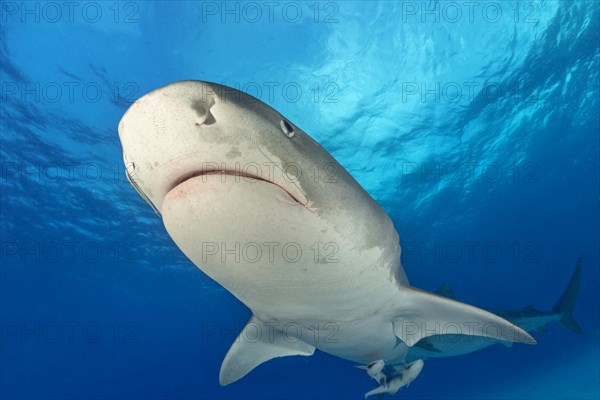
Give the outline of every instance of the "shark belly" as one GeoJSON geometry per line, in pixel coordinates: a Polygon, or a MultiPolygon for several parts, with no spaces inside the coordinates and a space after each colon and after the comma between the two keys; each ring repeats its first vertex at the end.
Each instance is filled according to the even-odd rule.
{"type": "MultiPolygon", "coordinates": [[[[408,348],[403,343],[399,344],[391,323],[399,289],[395,275],[391,271],[391,266],[398,265],[399,252],[389,252],[390,246],[363,247],[355,245],[356,237],[347,238],[336,233],[336,229],[314,212],[295,204],[284,191],[275,185],[224,178],[217,174],[193,178],[179,185],[169,192],[163,201],[162,212],[166,229],[183,252],[204,272],[227,289],[251,309],[256,317],[270,328],[284,331],[286,337],[298,339],[328,353],[360,363],[366,363],[376,359],[390,360],[402,358],[408,348]],[[221,214],[217,224],[207,225],[208,216],[217,212],[210,204],[229,210],[221,214]],[[254,227],[251,232],[233,228],[243,220],[245,225],[254,227]],[[275,223],[265,223],[275,218],[275,223]]],[[[382,238],[381,242],[386,243],[390,238],[382,238]]]]}

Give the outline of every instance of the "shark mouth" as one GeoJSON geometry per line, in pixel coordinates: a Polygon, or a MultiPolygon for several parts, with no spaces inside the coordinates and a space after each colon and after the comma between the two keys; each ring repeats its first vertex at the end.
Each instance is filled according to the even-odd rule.
{"type": "Polygon", "coordinates": [[[290,198],[300,206],[307,207],[308,201],[303,192],[292,182],[285,182],[287,187],[282,186],[283,182],[279,183],[254,174],[237,170],[214,169],[210,170],[206,170],[196,171],[185,175],[176,181],[174,183],[167,191],[168,192],[185,182],[192,179],[204,176],[221,176],[221,180],[224,182],[228,179],[233,179],[237,182],[244,180],[247,182],[263,182],[277,186],[286,193],[287,193],[290,198]]]}
{"type": "MultiPolygon", "coordinates": [[[[129,182],[134,188],[136,191],[142,198],[152,209],[157,216],[162,217],[162,214],[150,199],[141,188],[140,188],[135,179],[132,178],[130,174],[128,169],[126,167],[125,173],[126,177],[129,182]]],[[[135,167],[135,162],[131,164],[135,167]]]]}

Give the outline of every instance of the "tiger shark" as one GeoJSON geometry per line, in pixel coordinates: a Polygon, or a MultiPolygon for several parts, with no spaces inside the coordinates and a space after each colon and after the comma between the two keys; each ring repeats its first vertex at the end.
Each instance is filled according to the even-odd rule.
{"type": "Polygon", "coordinates": [[[248,307],[253,315],[225,356],[219,375],[221,386],[233,383],[261,364],[274,358],[297,355],[310,356],[316,349],[362,365],[380,361],[397,371],[378,393],[393,393],[416,378],[422,366],[408,363],[407,354],[423,338],[451,333],[497,341],[536,344],[535,340],[523,329],[493,313],[411,286],[400,262],[401,251],[398,234],[388,215],[338,162],[305,132],[267,104],[245,93],[219,84],[201,81],[180,81],[154,90],[135,101],[121,119],[118,129],[129,181],[162,219],[167,232],[182,252],[200,269],[248,307]]]}

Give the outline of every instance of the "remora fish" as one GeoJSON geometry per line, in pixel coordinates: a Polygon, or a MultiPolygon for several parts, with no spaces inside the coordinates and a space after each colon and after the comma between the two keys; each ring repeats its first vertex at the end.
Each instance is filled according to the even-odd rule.
{"type": "Polygon", "coordinates": [[[167,231],[177,245],[192,262],[251,309],[253,316],[232,345],[221,366],[220,383],[226,385],[236,381],[262,363],[277,357],[313,354],[316,349],[365,365],[381,359],[388,365],[406,365],[406,356],[410,348],[424,338],[444,332],[444,326],[451,324],[469,336],[480,336],[495,340],[535,344],[535,340],[525,331],[497,315],[463,303],[411,287],[400,262],[399,237],[388,215],[332,156],[303,131],[265,103],[240,91],[213,83],[198,81],[181,81],[160,88],[141,97],[127,110],[119,124],[119,134],[130,181],[138,192],[162,218],[167,231]]]}

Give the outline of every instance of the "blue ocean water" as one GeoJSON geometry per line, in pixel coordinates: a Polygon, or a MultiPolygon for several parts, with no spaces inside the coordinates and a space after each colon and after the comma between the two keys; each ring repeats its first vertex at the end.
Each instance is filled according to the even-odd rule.
{"type": "Polygon", "coordinates": [[[583,277],[574,316],[586,334],[580,337],[553,322],[545,332],[534,332],[538,345],[495,346],[460,357],[427,360],[421,376],[395,397],[409,399],[600,399],[599,148],[599,3],[592,1],[440,2],[426,1],[384,2],[1,2],[1,139],[0,398],[5,399],[330,399],[358,399],[375,385],[351,363],[318,351],[314,356],[273,359],[231,386],[220,388],[217,375],[223,356],[251,314],[245,307],[191,264],[171,241],[159,219],[126,180],[116,126],[132,101],[157,87],[182,79],[209,80],[244,90],[276,108],[326,148],[389,213],[401,237],[404,269],[413,285],[431,291],[448,281],[459,299],[487,309],[519,310],[529,304],[550,311],[567,283],[578,257],[583,257],[583,277]]]}

